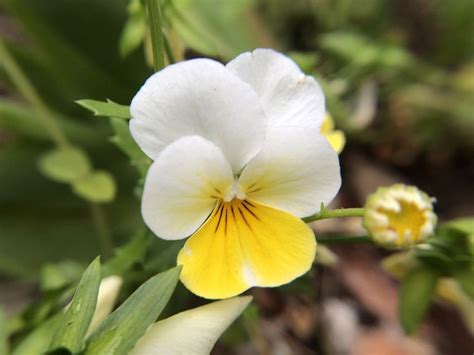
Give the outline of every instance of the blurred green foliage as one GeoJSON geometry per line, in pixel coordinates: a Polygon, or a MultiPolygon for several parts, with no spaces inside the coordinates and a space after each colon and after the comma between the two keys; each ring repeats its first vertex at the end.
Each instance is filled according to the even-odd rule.
{"type": "MultiPolygon", "coordinates": [[[[8,39],[8,46],[16,61],[47,105],[58,117],[56,121],[70,141],[77,144],[89,154],[95,167],[111,172],[118,181],[118,195],[114,203],[105,206],[105,214],[109,220],[107,227],[117,240],[128,238],[139,223],[138,201],[132,195],[136,174],[123,157],[107,140],[111,132],[106,121],[93,119],[73,101],[85,97],[110,98],[127,104],[142,82],[151,72],[140,53],[121,59],[117,54],[117,47],[123,24],[126,19],[126,1],[55,1],[47,2],[6,0],[1,4],[14,22],[16,33],[8,39]]],[[[70,258],[89,259],[98,252],[97,232],[88,204],[75,197],[63,186],[50,182],[38,174],[38,165],[49,176],[57,174],[57,169],[71,171],[65,164],[53,164],[62,156],[44,154],[51,148],[48,133],[37,119],[35,110],[20,102],[13,89],[0,99],[1,127],[8,134],[0,152],[0,180],[3,187],[0,198],[2,210],[0,241],[0,270],[7,274],[27,276],[37,275],[40,264],[70,258]]],[[[110,185],[108,173],[96,172],[73,187],[81,195],[96,197],[100,191],[100,201],[112,199],[115,188],[110,185]]],[[[66,159],[76,169],[91,164],[82,157],[84,164],[78,165],[77,159],[66,159]]],[[[7,74],[1,71],[1,77],[7,80],[7,74]]],[[[76,149],[76,155],[84,156],[76,149]]]]}
{"type": "Polygon", "coordinates": [[[410,334],[415,331],[423,319],[425,314],[436,295],[454,304],[459,310],[465,320],[467,326],[472,330],[472,321],[474,314],[474,218],[463,218],[446,223],[437,228],[435,235],[428,240],[426,244],[421,244],[409,251],[392,254],[383,260],[382,265],[389,273],[398,278],[402,279],[402,285],[400,289],[399,310],[400,320],[404,330],[410,334]]]}

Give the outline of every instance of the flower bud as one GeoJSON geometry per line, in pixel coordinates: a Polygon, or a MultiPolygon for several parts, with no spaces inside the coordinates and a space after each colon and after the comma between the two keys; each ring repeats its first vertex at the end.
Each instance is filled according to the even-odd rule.
{"type": "Polygon", "coordinates": [[[414,186],[409,186],[401,184],[396,184],[389,187],[380,188],[367,199],[363,224],[375,242],[387,248],[410,248],[417,244],[422,243],[433,233],[436,224],[437,218],[433,211],[433,205],[434,199],[429,197],[428,195],[414,186]]]}

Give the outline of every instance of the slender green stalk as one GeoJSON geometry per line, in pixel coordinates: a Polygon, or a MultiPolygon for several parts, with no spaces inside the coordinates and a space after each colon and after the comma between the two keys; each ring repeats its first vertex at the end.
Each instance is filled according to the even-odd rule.
{"type": "Polygon", "coordinates": [[[166,37],[167,36],[163,36],[164,42],[164,47],[168,60],[169,63],[172,64],[176,63],[176,59],[171,48],[169,41],[166,37]]]}
{"type": "Polygon", "coordinates": [[[339,244],[360,243],[371,243],[372,241],[370,237],[366,235],[362,236],[323,236],[317,237],[317,242],[323,244],[339,244]]]}
{"type": "Polygon", "coordinates": [[[162,22],[160,6],[159,0],[147,0],[146,2],[147,6],[152,47],[154,66],[155,71],[158,71],[164,68],[165,65],[164,60],[165,56],[163,36],[162,29],[162,22]]]}
{"type": "Polygon", "coordinates": [[[47,129],[54,142],[59,146],[66,146],[69,144],[67,139],[55,121],[54,114],[46,105],[42,100],[35,89],[21,69],[17,64],[5,45],[4,41],[0,38],[0,62],[9,77],[18,90],[23,96],[36,110],[38,115],[37,116],[42,122],[43,126],[47,129]]]}
{"type": "Polygon", "coordinates": [[[330,210],[323,208],[320,213],[307,217],[303,218],[303,221],[306,223],[314,221],[319,220],[330,218],[354,217],[363,217],[365,212],[364,208],[344,208],[340,209],[330,210]]]}
{"type": "Polygon", "coordinates": [[[105,216],[103,209],[99,204],[95,203],[90,203],[91,214],[99,239],[101,254],[105,258],[106,258],[112,255],[113,247],[113,242],[112,238],[105,216]]]}

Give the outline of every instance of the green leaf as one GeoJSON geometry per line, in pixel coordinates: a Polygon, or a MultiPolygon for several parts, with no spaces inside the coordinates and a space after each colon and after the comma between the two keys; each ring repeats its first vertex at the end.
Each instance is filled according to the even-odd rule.
{"type": "Polygon", "coordinates": [[[399,304],[399,315],[402,326],[404,330],[407,334],[412,334],[422,320],[432,300],[433,293],[439,276],[436,272],[428,268],[420,267],[408,273],[403,281],[400,289],[399,304]]]}
{"type": "Polygon", "coordinates": [[[86,334],[93,317],[96,306],[100,282],[100,257],[97,257],[85,271],[79,283],[72,301],[62,318],[53,337],[50,347],[50,351],[60,348],[65,348],[74,353],[81,351],[84,347],[84,338],[86,334]]]}
{"type": "Polygon", "coordinates": [[[110,123],[114,132],[114,136],[110,139],[115,145],[131,159],[133,165],[135,165],[139,171],[141,176],[144,177],[151,163],[151,161],[143,152],[132,137],[127,123],[120,119],[112,117],[110,119],[110,123]]]}
{"type": "Polygon", "coordinates": [[[8,335],[7,318],[4,312],[2,307],[0,307],[0,354],[7,354],[8,352],[8,335]]]}
{"type": "Polygon", "coordinates": [[[72,185],[73,190],[75,193],[83,198],[92,202],[108,202],[112,201],[115,197],[116,191],[116,186],[115,181],[111,175],[107,172],[103,171],[95,171],[79,180],[75,181],[72,185]]]}
{"type": "Polygon", "coordinates": [[[472,299],[474,300],[474,271],[471,265],[470,264],[469,268],[456,272],[454,276],[455,278],[459,283],[464,292],[472,299]]]}
{"type": "Polygon", "coordinates": [[[142,336],[148,328],[157,318],[169,300],[176,286],[182,268],[178,266],[151,278],[142,285],[114,312],[113,312],[89,338],[85,354],[87,355],[98,354],[112,354],[116,355],[127,354],[129,351],[142,336]]]}
{"type": "Polygon", "coordinates": [[[84,271],[84,265],[72,260],[66,260],[55,264],[49,263],[43,266],[41,270],[40,277],[40,287],[42,291],[56,290],[72,284],[78,280],[84,271]]]}
{"type": "Polygon", "coordinates": [[[62,316],[61,314],[56,314],[56,315],[43,322],[23,339],[14,350],[11,355],[42,354],[46,352],[51,341],[51,339],[58,326],[62,316]]]}
{"type": "Polygon", "coordinates": [[[457,219],[446,224],[448,226],[469,235],[474,235],[474,218],[460,218],[462,219],[457,219]]]}
{"type": "Polygon", "coordinates": [[[120,38],[119,45],[119,50],[121,57],[125,57],[139,47],[144,40],[147,31],[146,16],[145,12],[140,0],[133,0],[129,2],[128,11],[129,17],[124,27],[120,38]]]}
{"type": "Polygon", "coordinates": [[[82,178],[90,172],[91,166],[87,156],[82,150],[75,147],[66,147],[64,148],[57,148],[43,155],[39,161],[39,167],[41,172],[46,176],[58,182],[70,183],[82,178]]]}
{"type": "Polygon", "coordinates": [[[472,248],[474,245],[470,240],[474,238],[455,228],[444,225],[437,228],[434,236],[428,240],[426,244],[420,245],[413,250],[417,259],[425,264],[438,269],[449,275],[457,270],[464,269],[470,265],[473,265],[474,260],[473,258],[474,252],[472,248]]]}
{"type": "Polygon", "coordinates": [[[139,232],[125,245],[115,250],[115,255],[104,264],[102,268],[102,276],[105,277],[112,275],[123,275],[127,271],[135,264],[143,261],[148,247],[151,241],[151,237],[145,232],[139,232]]]}
{"type": "Polygon", "coordinates": [[[130,111],[128,106],[118,104],[110,100],[106,102],[101,101],[86,99],[76,101],[76,103],[92,112],[96,116],[111,117],[115,117],[125,119],[131,119],[130,111]]]}

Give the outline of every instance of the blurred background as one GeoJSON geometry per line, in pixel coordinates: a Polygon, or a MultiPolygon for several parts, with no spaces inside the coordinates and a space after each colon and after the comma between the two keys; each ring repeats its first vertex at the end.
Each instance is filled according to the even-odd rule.
{"type": "MultiPolygon", "coordinates": [[[[0,0],[0,35],[3,40],[0,69],[0,303],[11,317],[32,303],[47,299],[57,288],[77,279],[89,261],[99,253],[107,256],[113,246],[125,245],[143,226],[139,212],[140,156],[131,162],[126,127],[105,117],[95,117],[74,101],[81,99],[110,100],[127,106],[145,79],[152,73],[150,41],[145,10],[140,0],[0,0]],[[58,182],[45,168],[45,156],[58,144],[55,129],[86,156],[94,171],[103,175],[79,186],[58,182]],[[27,84],[9,74],[7,61],[12,61],[26,75],[27,84]]],[[[226,62],[242,52],[259,47],[270,47],[290,55],[306,73],[316,76],[327,97],[327,108],[348,141],[341,155],[343,185],[333,207],[359,207],[378,186],[401,182],[413,184],[437,198],[436,210],[441,221],[474,214],[474,2],[470,0],[291,0],[162,0],[164,31],[169,62],[203,56],[226,62]]],[[[404,336],[397,321],[397,281],[384,272],[378,262],[389,253],[370,245],[331,247],[337,262],[316,266],[310,274],[281,289],[254,289],[255,304],[223,337],[214,354],[473,354],[474,342],[461,314],[448,303],[437,302],[414,338],[404,336]]],[[[145,259],[126,274],[129,290],[152,273],[173,265],[179,246],[150,237],[145,259]]],[[[317,236],[330,233],[362,234],[359,218],[313,222],[317,236]]],[[[202,303],[182,288],[177,290],[168,313],[202,303]]],[[[30,305],[36,321],[42,314],[30,305]]],[[[25,324],[35,321],[23,313],[25,324]]]]}

